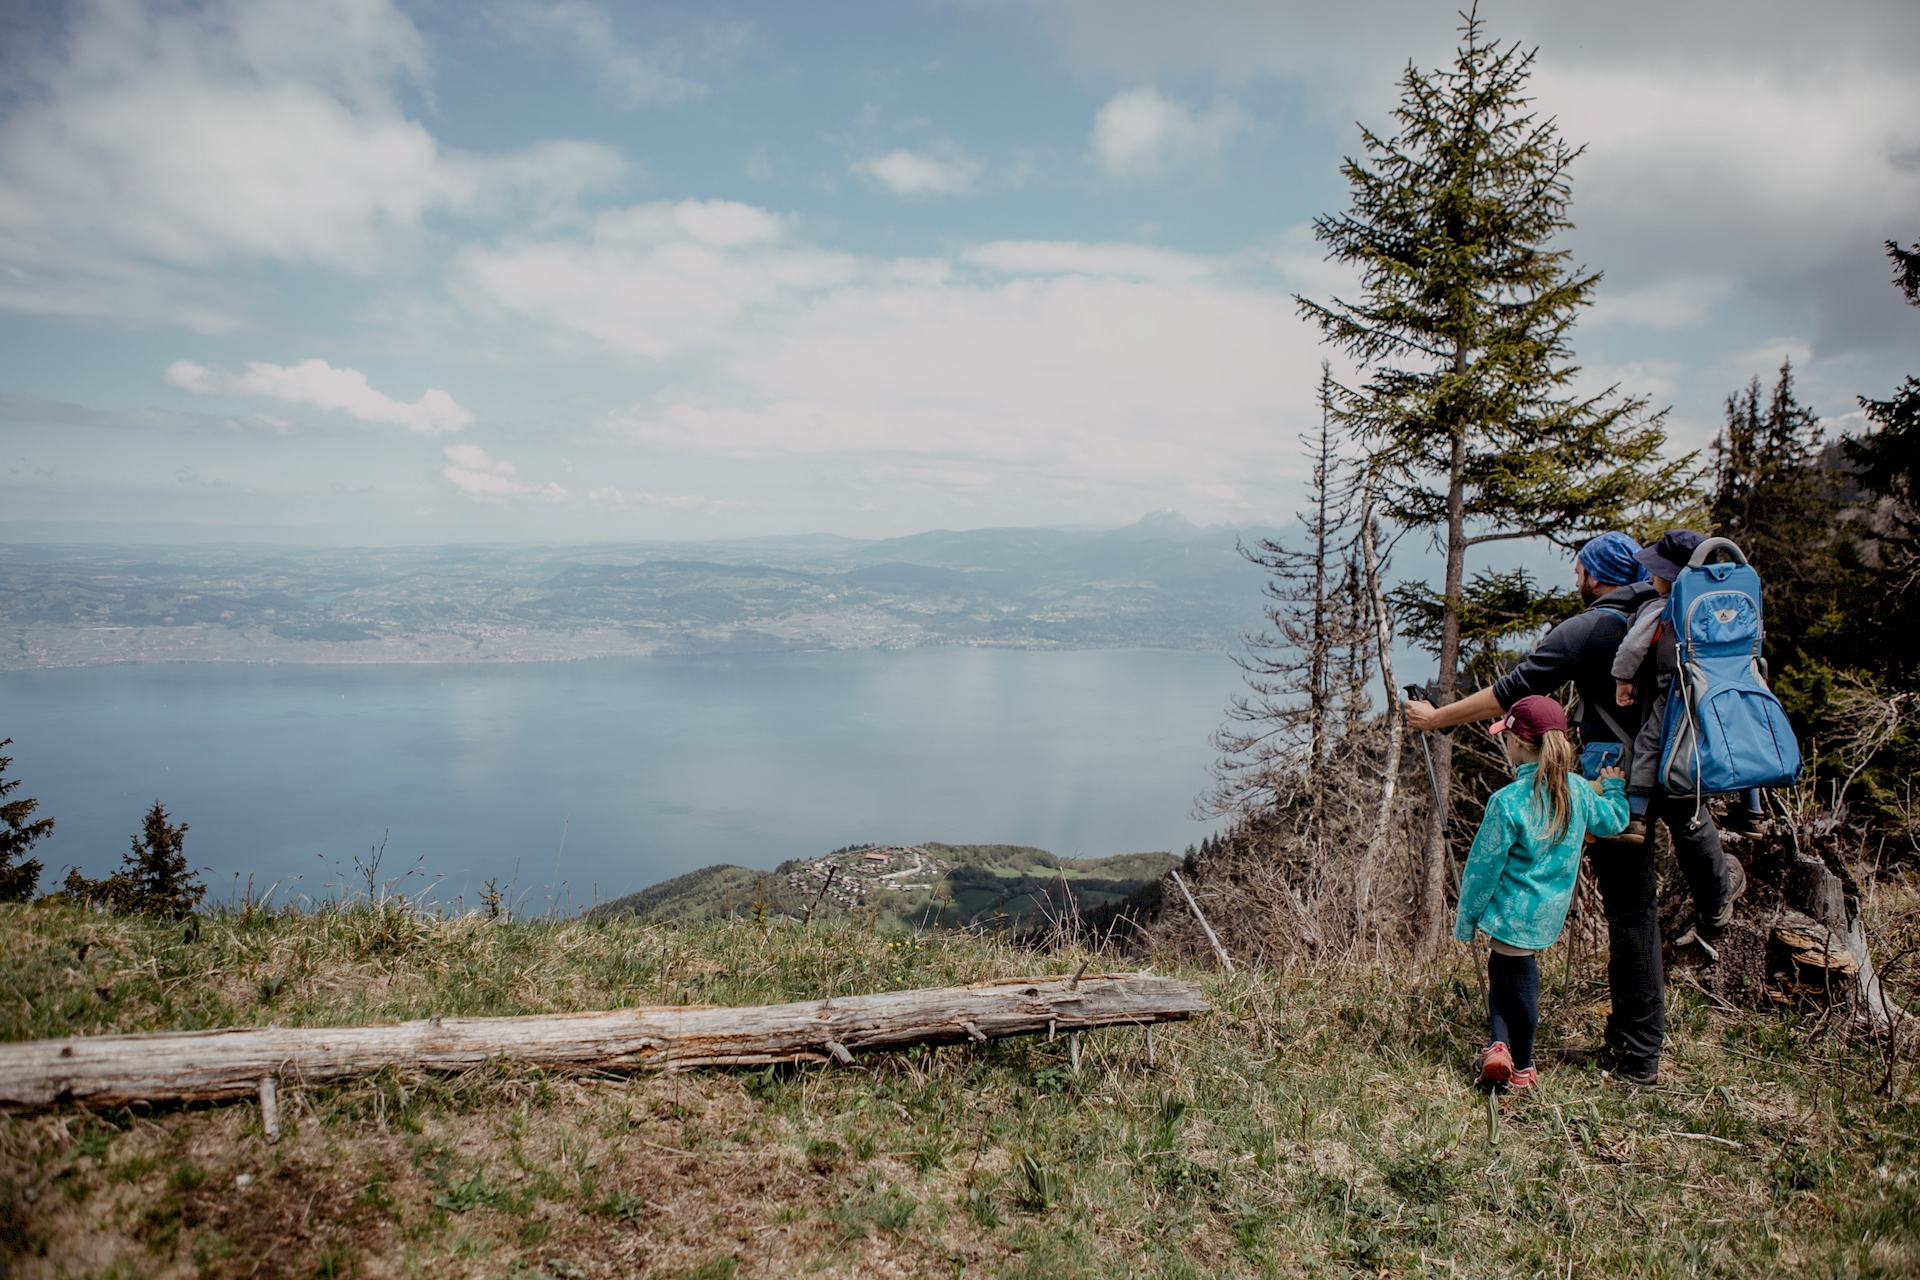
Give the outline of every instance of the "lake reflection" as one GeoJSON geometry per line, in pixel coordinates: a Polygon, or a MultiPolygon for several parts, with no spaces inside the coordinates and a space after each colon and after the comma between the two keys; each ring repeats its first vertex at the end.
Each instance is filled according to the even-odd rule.
{"type": "Polygon", "coordinates": [[[143,810],[157,797],[192,827],[186,850],[223,899],[235,870],[312,895],[387,833],[386,865],[397,873],[421,859],[450,899],[490,877],[513,878],[542,910],[556,861],[572,905],[617,895],[716,861],[761,867],[857,841],[1009,842],[1086,856],[1183,847],[1205,829],[1188,817],[1212,756],[1206,743],[1238,674],[1225,655],[1143,650],[1045,652],[932,647],[928,649],[488,666],[127,665],[0,674],[0,737],[13,736],[14,775],[58,826],[36,852],[48,868],[41,887],[54,887],[71,863],[96,876],[116,867],[143,810]]]}

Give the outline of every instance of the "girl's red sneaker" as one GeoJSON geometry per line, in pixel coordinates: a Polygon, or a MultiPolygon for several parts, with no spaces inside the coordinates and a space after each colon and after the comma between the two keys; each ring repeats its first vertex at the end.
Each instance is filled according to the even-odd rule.
{"type": "Polygon", "coordinates": [[[1509,1047],[1503,1042],[1496,1041],[1484,1048],[1476,1058],[1473,1065],[1478,1075],[1478,1082],[1483,1085],[1496,1086],[1509,1084],[1514,1075],[1513,1061],[1509,1047]]]}
{"type": "Polygon", "coordinates": [[[1537,1083],[1537,1073],[1534,1067],[1514,1069],[1507,1083],[1508,1089],[1517,1090],[1531,1088],[1537,1083]]]}

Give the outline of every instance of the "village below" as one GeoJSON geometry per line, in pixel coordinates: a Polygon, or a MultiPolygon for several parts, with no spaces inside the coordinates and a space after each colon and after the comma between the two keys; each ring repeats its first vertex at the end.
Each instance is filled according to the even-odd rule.
{"type": "Polygon", "coordinates": [[[764,923],[770,914],[798,921],[840,919],[874,928],[920,932],[948,928],[1003,937],[1072,924],[1112,926],[1118,906],[1144,891],[1157,898],[1157,884],[1180,860],[1169,853],[1138,853],[1098,859],[1064,858],[1036,848],[1004,845],[954,845],[931,842],[912,846],[852,845],[817,858],[788,861],[768,873],[730,865],[707,867],[596,907],[595,916],[631,915],[642,920],[682,923],[745,918],[764,923]]]}

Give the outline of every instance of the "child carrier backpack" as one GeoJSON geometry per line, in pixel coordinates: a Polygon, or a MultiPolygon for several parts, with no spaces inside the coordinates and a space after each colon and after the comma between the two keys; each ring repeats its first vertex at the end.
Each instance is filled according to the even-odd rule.
{"type": "Polygon", "coordinates": [[[1678,662],[1665,708],[1659,777],[1663,791],[1674,796],[1693,793],[1697,806],[1706,795],[1793,784],[1801,767],[1801,752],[1781,705],[1766,684],[1761,652],[1764,634],[1760,579],[1736,544],[1721,537],[1702,541],[1673,583],[1663,621],[1672,631],[1678,662]],[[1716,552],[1727,552],[1733,560],[1707,563],[1716,552]]]}

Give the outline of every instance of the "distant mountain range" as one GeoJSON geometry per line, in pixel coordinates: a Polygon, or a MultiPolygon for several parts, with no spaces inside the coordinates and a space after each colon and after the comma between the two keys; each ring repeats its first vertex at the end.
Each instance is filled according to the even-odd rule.
{"type": "Polygon", "coordinates": [[[788,861],[769,873],[727,863],[703,868],[596,907],[596,915],[633,915],[662,922],[754,917],[759,914],[825,920],[852,920],[882,928],[921,929],[958,926],[1019,932],[1079,913],[1099,916],[1180,864],[1171,853],[1149,852],[1094,859],[1063,858],[1035,847],[1001,845],[953,845],[931,842],[913,846],[854,846],[817,858],[788,861]]]}
{"type": "Polygon", "coordinates": [[[818,535],[667,544],[493,545],[342,549],[206,544],[131,547],[32,540],[0,541],[0,668],[159,660],[354,662],[551,660],[649,653],[712,653],[957,644],[1015,647],[1224,649],[1260,621],[1261,575],[1237,553],[1236,544],[1277,533],[1265,528],[1198,527],[1167,510],[1116,530],[992,529],[867,540],[818,535]]]}

